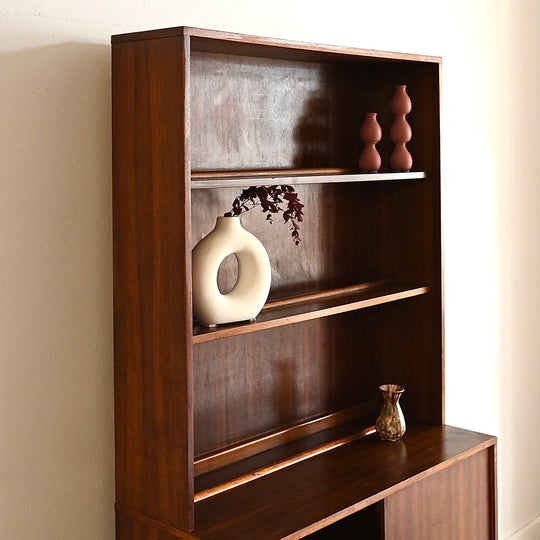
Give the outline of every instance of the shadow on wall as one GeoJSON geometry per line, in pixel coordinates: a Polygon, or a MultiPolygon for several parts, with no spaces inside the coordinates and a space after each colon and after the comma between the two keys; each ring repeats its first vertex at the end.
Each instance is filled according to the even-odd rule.
{"type": "Polygon", "coordinates": [[[0,501],[0,538],[113,538],[114,463],[112,361],[112,291],[110,81],[110,47],[106,45],[67,43],[6,54],[0,57],[0,261],[0,462],[2,497],[0,501]]]}

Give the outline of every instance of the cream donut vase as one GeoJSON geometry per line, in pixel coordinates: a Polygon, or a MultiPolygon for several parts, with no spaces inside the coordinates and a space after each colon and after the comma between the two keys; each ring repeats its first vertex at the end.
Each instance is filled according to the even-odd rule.
{"type": "Polygon", "coordinates": [[[239,217],[218,217],[215,228],[194,247],[192,254],[192,271],[193,311],[200,324],[211,327],[216,325],[255,319],[260,312],[268,296],[271,279],[271,272],[269,258],[264,246],[257,238],[242,227],[239,217]],[[218,270],[224,259],[231,254],[235,254],[238,262],[238,277],[235,285],[228,293],[222,294],[218,288],[217,279],[218,270]]]}

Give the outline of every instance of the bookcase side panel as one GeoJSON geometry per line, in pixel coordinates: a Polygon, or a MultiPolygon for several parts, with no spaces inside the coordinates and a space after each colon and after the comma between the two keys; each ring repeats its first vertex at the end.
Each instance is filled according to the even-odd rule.
{"type": "Polygon", "coordinates": [[[113,163],[114,311],[116,476],[116,504],[186,531],[193,528],[193,507],[191,373],[191,329],[189,185],[184,181],[189,170],[189,156],[186,152],[187,125],[184,95],[189,65],[186,61],[187,40],[181,36],[173,38],[113,44],[113,163]]]}

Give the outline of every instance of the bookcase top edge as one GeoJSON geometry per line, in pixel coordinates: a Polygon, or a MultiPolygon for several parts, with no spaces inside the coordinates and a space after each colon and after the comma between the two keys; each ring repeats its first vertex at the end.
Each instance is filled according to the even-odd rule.
{"type": "Polygon", "coordinates": [[[198,50],[197,42],[205,42],[213,40],[227,44],[236,44],[240,46],[261,46],[319,53],[324,53],[356,57],[368,57],[376,60],[411,61],[441,64],[443,59],[439,56],[383,51],[345,46],[304,42],[236,33],[218,30],[206,29],[187,26],[174,27],[119,34],[111,36],[112,45],[119,43],[173,37],[187,36],[193,39],[194,45],[194,50],[198,50]]]}

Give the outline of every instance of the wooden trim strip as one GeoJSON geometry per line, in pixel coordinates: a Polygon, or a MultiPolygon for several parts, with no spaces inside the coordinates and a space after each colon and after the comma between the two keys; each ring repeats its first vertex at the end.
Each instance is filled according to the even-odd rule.
{"type": "Polygon", "coordinates": [[[213,453],[195,460],[194,464],[195,476],[204,474],[285,444],[317,433],[324,430],[336,427],[368,413],[373,409],[374,403],[372,401],[353,406],[343,410],[301,423],[296,425],[221,451],[213,453]]]}
{"type": "Polygon", "coordinates": [[[280,184],[301,185],[314,184],[371,182],[417,180],[426,179],[428,175],[424,172],[353,173],[346,169],[337,168],[333,169],[307,169],[244,171],[219,171],[191,172],[191,189],[204,189],[248,187],[254,185],[261,185],[263,179],[267,181],[263,184],[280,184]]]}
{"type": "Polygon", "coordinates": [[[491,537],[493,540],[497,540],[498,536],[498,495],[497,472],[498,469],[497,464],[497,441],[495,440],[494,444],[488,449],[489,453],[490,465],[489,471],[490,479],[490,488],[489,492],[490,500],[490,519],[491,537]]]}
{"type": "Polygon", "coordinates": [[[243,178],[252,177],[256,178],[275,177],[301,176],[343,175],[353,173],[352,169],[335,167],[330,167],[326,168],[306,168],[284,169],[267,169],[245,170],[224,170],[192,171],[191,176],[192,180],[214,180],[230,178],[243,178]]]}
{"type": "Polygon", "coordinates": [[[195,503],[255,480],[264,476],[268,475],[295,464],[339,447],[370,434],[374,433],[374,427],[370,427],[353,434],[336,440],[278,462],[272,465],[252,472],[234,479],[230,481],[199,492],[195,494],[195,503]]]}

